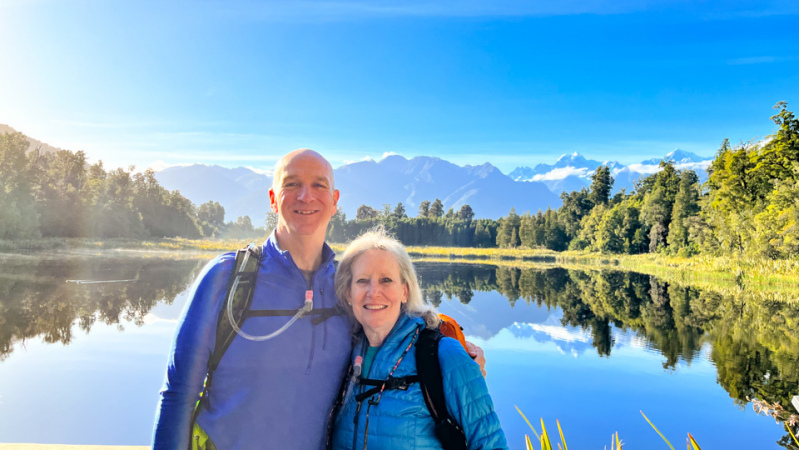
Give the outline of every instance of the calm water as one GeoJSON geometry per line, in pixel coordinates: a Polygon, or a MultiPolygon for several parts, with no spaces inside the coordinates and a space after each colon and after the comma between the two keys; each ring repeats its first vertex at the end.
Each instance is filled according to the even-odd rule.
{"type": "MultiPolygon", "coordinates": [[[[550,431],[556,430],[555,419],[560,419],[570,448],[599,449],[609,445],[611,433],[618,431],[628,449],[667,448],[638,412],[642,410],[679,449],[690,431],[705,450],[736,448],[764,449],[783,448],[788,434],[770,418],[755,415],[745,397],[757,397],[788,406],[791,396],[799,394],[799,308],[749,298],[745,292],[729,297],[665,283],[646,275],[608,271],[583,272],[558,268],[524,269],[487,265],[419,263],[426,299],[462,324],[469,338],[486,349],[489,388],[512,448],[523,448],[523,434],[532,434],[513,406],[521,408],[540,430],[538,418],[543,417],[550,431]]],[[[87,258],[0,260],[0,442],[149,445],[153,414],[175,325],[186,298],[185,292],[205,262],[192,260],[113,258],[103,256],[87,258]],[[117,281],[109,283],[74,283],[67,280],[117,281]]]]}

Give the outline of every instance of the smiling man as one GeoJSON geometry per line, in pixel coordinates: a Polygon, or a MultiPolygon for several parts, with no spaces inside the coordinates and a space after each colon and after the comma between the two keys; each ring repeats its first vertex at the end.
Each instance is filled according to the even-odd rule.
{"type": "Polygon", "coordinates": [[[196,280],[178,325],[158,408],[153,443],[155,449],[264,449],[320,449],[325,447],[330,412],[346,371],[351,349],[351,325],[347,316],[336,314],[313,314],[322,311],[334,313],[337,302],[334,286],[334,253],[324,241],[328,223],[336,211],[339,194],[334,186],[333,171],[329,162],[313,150],[301,149],[287,154],[276,164],[273,185],[269,192],[272,211],[278,214],[278,227],[262,246],[262,255],[255,281],[254,295],[246,318],[213,372],[212,382],[204,384],[215,345],[218,320],[229,320],[224,300],[235,261],[235,253],[227,253],[210,262],[196,280]]]}

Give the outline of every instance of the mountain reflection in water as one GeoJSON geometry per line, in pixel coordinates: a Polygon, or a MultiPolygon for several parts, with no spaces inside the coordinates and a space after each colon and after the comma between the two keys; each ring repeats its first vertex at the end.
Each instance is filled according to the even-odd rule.
{"type": "MultiPolygon", "coordinates": [[[[555,346],[560,353],[579,358],[619,359],[626,349],[641,349],[661,361],[657,368],[671,374],[699,360],[713,363],[717,382],[740,408],[746,405],[748,396],[789,407],[791,397],[799,393],[799,308],[784,302],[763,300],[743,290],[730,296],[662,282],[651,276],[636,273],[604,270],[584,271],[555,268],[518,268],[480,264],[448,264],[421,262],[417,264],[425,299],[459,321],[469,337],[491,349],[494,343],[511,342],[515,349],[531,349],[530,343],[555,346]]],[[[92,327],[99,323],[121,328],[164,319],[175,320],[182,305],[177,303],[166,309],[156,305],[169,305],[187,289],[205,262],[194,260],[104,258],[4,260],[0,281],[0,368],[24,343],[41,337],[44,342],[69,344],[75,335],[75,327],[91,338],[92,327]],[[66,280],[121,281],[113,283],[67,283],[66,280]]],[[[519,397],[528,388],[522,368],[508,365],[498,353],[489,353],[489,387],[500,394],[509,387],[493,384],[507,378],[517,391],[506,395],[519,397]],[[493,367],[511,367],[514,376],[490,372],[493,367]]],[[[572,389],[558,384],[557,375],[549,378],[547,389],[555,392],[572,389]]],[[[526,413],[554,421],[545,406],[526,413]]],[[[132,442],[110,442],[143,445],[149,440],[149,428],[132,442]]],[[[500,412],[503,423],[517,419],[514,412],[500,412]]],[[[520,436],[509,435],[512,446],[521,442],[520,436]]],[[[572,424],[573,434],[579,434],[583,424],[572,424]]],[[[704,427],[698,422],[695,428],[675,430],[682,433],[704,427]]],[[[494,397],[498,405],[514,400],[494,397]]],[[[635,424],[647,433],[647,423],[635,424]]],[[[654,434],[649,444],[659,442],[654,434]]],[[[592,433],[589,426],[582,433],[592,433]]],[[[78,443],[95,443],[90,439],[78,443]]]]}

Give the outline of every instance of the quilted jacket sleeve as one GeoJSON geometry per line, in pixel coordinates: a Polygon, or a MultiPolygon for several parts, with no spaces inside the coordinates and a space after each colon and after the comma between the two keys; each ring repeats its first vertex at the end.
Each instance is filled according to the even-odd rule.
{"type": "Polygon", "coordinates": [[[443,338],[439,345],[439,357],[442,373],[446,402],[449,413],[464,428],[469,450],[486,449],[507,449],[507,443],[485,381],[477,364],[468,355],[458,341],[450,338],[443,338]]]}

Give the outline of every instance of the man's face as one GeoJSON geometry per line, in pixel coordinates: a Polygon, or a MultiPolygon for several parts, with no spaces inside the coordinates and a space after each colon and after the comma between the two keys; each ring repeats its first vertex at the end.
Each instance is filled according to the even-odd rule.
{"type": "Polygon", "coordinates": [[[332,182],[332,175],[329,166],[321,156],[313,152],[301,152],[291,157],[287,162],[282,171],[276,175],[280,177],[270,191],[270,199],[272,211],[278,214],[280,219],[278,227],[296,235],[312,235],[320,233],[324,235],[329,221],[336,211],[339,192],[333,189],[332,182]]]}

